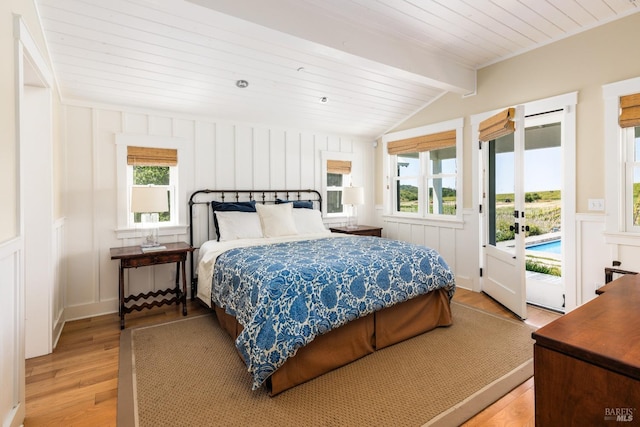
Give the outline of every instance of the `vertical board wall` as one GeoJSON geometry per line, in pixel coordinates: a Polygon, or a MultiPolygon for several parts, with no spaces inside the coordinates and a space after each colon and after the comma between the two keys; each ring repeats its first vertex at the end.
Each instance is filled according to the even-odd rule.
{"type": "MultiPolygon", "coordinates": [[[[66,320],[117,311],[118,286],[118,263],[110,259],[110,247],[138,244],[137,239],[117,239],[117,193],[116,134],[179,138],[184,144],[179,161],[181,177],[178,205],[181,225],[187,225],[187,201],[192,192],[205,188],[228,189],[291,189],[306,188],[321,189],[321,152],[328,151],[353,154],[355,178],[368,189],[367,205],[358,212],[363,223],[374,221],[373,193],[374,149],[370,141],[304,131],[160,115],[156,114],[67,105],[65,117],[67,152],[67,180],[68,185],[65,228],[67,252],[66,320]]],[[[175,281],[175,265],[127,270],[125,279],[131,293],[145,292],[163,287],[169,287],[175,281]]],[[[178,234],[163,237],[163,241],[188,241],[186,227],[178,234]]]]}

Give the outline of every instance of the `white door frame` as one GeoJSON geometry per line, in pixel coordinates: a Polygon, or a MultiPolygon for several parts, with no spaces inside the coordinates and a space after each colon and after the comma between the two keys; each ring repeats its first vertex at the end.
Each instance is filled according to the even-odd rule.
{"type": "MultiPolygon", "coordinates": [[[[523,103],[526,115],[538,114],[561,109],[564,113],[562,132],[563,179],[561,188],[562,194],[562,215],[563,243],[564,253],[562,261],[562,273],[565,286],[565,313],[577,307],[579,288],[577,270],[576,202],[575,198],[576,190],[576,107],[578,96],[577,91],[527,103],[523,103]]],[[[472,173],[475,183],[472,200],[474,206],[480,206],[483,187],[483,176],[481,151],[478,146],[477,136],[480,122],[505,109],[502,108],[470,116],[471,131],[473,148],[472,153],[472,173]]],[[[477,209],[477,217],[481,233],[484,228],[483,219],[477,209]]],[[[482,291],[483,287],[482,277],[481,276],[475,291],[482,291]]],[[[479,260],[481,268],[483,267],[483,252],[481,247],[479,253],[479,260]]],[[[484,241],[481,235],[480,242],[484,241]]]]}
{"type": "Polygon", "coordinates": [[[482,234],[481,243],[483,255],[483,291],[503,305],[522,319],[527,319],[525,263],[525,230],[523,176],[524,172],[524,106],[516,106],[515,111],[515,131],[513,135],[513,174],[512,178],[514,195],[511,227],[514,232],[513,249],[501,248],[498,244],[493,245],[489,243],[489,230],[487,226],[490,208],[486,201],[490,194],[489,183],[490,151],[497,144],[493,141],[483,142],[483,168],[485,172],[483,178],[485,184],[483,197],[482,234]]]}
{"type": "MultiPolygon", "coordinates": [[[[564,313],[565,288],[564,277],[559,277],[559,284],[555,277],[553,280],[539,279],[538,276],[531,276],[527,274],[526,281],[527,301],[531,304],[559,311],[564,313]]],[[[562,130],[564,126],[564,109],[547,113],[530,116],[525,118],[525,157],[529,143],[526,139],[526,133],[528,128],[557,123],[560,123],[560,133],[558,142],[558,146],[561,151],[564,138],[562,130]]],[[[525,168],[532,166],[537,167],[537,170],[541,171],[545,169],[545,165],[533,165],[525,164],[525,168]]],[[[560,235],[564,241],[564,228],[561,227],[560,235]]],[[[563,186],[562,177],[560,178],[560,189],[563,186]]],[[[558,163],[562,164],[561,159],[558,163]]]]}
{"type": "Polygon", "coordinates": [[[19,211],[20,233],[24,240],[23,262],[25,320],[25,357],[29,358],[51,353],[53,344],[52,306],[54,285],[53,246],[53,163],[52,132],[53,126],[52,99],[53,76],[45,60],[21,18],[17,16],[14,22],[17,36],[16,65],[16,106],[18,143],[19,191],[19,211]]]}

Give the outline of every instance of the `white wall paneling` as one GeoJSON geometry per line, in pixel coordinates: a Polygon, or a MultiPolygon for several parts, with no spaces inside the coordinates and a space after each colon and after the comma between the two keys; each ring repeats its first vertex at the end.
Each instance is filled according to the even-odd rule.
{"type": "Polygon", "coordinates": [[[248,188],[253,188],[253,163],[254,159],[252,155],[253,149],[253,133],[251,128],[246,126],[236,126],[235,131],[235,144],[230,146],[235,148],[233,164],[236,178],[235,183],[235,188],[239,189],[248,188]]]}
{"type": "Polygon", "coordinates": [[[217,183],[216,178],[216,169],[213,165],[211,160],[215,158],[216,127],[214,123],[204,122],[195,122],[195,145],[194,166],[191,172],[195,188],[204,188],[208,185],[216,187],[217,183]]]}
{"type": "Polygon", "coordinates": [[[319,176],[319,172],[316,168],[315,157],[315,147],[313,135],[308,133],[301,134],[300,147],[300,162],[299,166],[300,180],[299,188],[310,189],[321,188],[316,185],[316,176],[319,176]]]}
{"type": "MultiPolygon", "coordinates": [[[[176,118],[166,114],[132,112],[109,107],[95,107],[67,105],[65,117],[67,152],[69,156],[66,180],[68,184],[67,211],[64,228],[68,259],[65,319],[69,320],[117,311],[118,262],[110,259],[110,248],[139,244],[135,231],[121,229],[127,215],[120,206],[127,204],[120,187],[124,186],[118,169],[122,167],[118,149],[129,144],[148,145],[179,140],[179,226],[161,232],[161,241],[188,241],[188,200],[192,192],[204,188],[231,189],[256,189],[321,188],[321,151],[329,148],[355,155],[354,173],[358,181],[366,184],[373,181],[373,150],[370,143],[350,138],[316,133],[203,119],[176,118]]],[[[125,276],[127,292],[138,293],[171,286],[175,279],[175,265],[162,265],[148,268],[128,269],[125,276]]],[[[373,199],[357,212],[364,218],[373,218],[373,199]]],[[[200,223],[205,224],[208,218],[193,218],[200,223]]]]}
{"type": "Polygon", "coordinates": [[[0,355],[0,383],[2,387],[0,394],[0,423],[4,426],[21,425],[25,411],[25,390],[24,317],[23,305],[24,300],[23,255],[23,240],[19,238],[0,244],[0,281],[2,288],[4,303],[3,308],[0,312],[0,355]]]}
{"type": "Polygon", "coordinates": [[[427,246],[437,250],[452,269],[456,277],[457,286],[479,292],[479,258],[477,254],[478,245],[477,214],[472,208],[463,210],[463,223],[441,223],[410,220],[401,217],[383,216],[383,206],[378,206],[377,215],[382,222],[384,237],[406,241],[427,246]]]}
{"type": "Polygon", "coordinates": [[[285,132],[281,130],[272,130],[270,133],[270,154],[269,158],[270,164],[270,188],[277,189],[284,189],[286,186],[286,159],[287,153],[286,151],[285,132]]]}
{"type": "Polygon", "coordinates": [[[286,132],[285,137],[285,145],[286,149],[285,166],[285,188],[301,188],[301,149],[300,145],[301,133],[286,132]]]}
{"type": "Polygon", "coordinates": [[[123,123],[121,132],[129,134],[140,134],[142,135],[149,134],[149,118],[146,114],[138,113],[127,113],[122,115],[122,119],[123,123]]]}
{"type": "Polygon", "coordinates": [[[271,147],[269,139],[270,133],[268,128],[254,128],[254,134],[253,154],[252,156],[254,172],[253,177],[253,188],[261,189],[274,188],[271,184],[270,177],[271,163],[270,159],[271,153],[271,147]]]}
{"type": "Polygon", "coordinates": [[[211,161],[211,165],[215,166],[216,180],[216,187],[222,189],[231,189],[236,187],[235,170],[235,147],[231,142],[235,140],[235,126],[226,124],[216,124],[215,149],[215,156],[211,161]]]}
{"type": "Polygon", "coordinates": [[[173,122],[171,118],[166,117],[150,116],[149,119],[149,135],[165,136],[169,136],[173,135],[173,122]]]}
{"type": "Polygon", "coordinates": [[[52,296],[52,318],[53,324],[52,326],[53,348],[55,348],[62,332],[65,322],[64,311],[66,300],[66,290],[67,276],[65,256],[65,240],[64,219],[59,219],[54,225],[53,250],[54,284],[52,296]]]}
{"type": "Polygon", "coordinates": [[[607,247],[605,240],[605,216],[594,214],[578,214],[576,217],[577,252],[576,256],[577,262],[577,273],[576,277],[578,285],[576,298],[578,306],[587,302],[596,297],[595,290],[604,284],[604,268],[611,265],[609,251],[616,248],[611,246],[607,247]]]}

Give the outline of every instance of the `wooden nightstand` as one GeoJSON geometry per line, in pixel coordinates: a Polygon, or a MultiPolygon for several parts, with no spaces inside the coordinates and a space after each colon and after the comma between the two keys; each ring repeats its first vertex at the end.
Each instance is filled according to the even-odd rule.
{"type": "Polygon", "coordinates": [[[183,315],[187,316],[186,297],[186,279],[185,264],[188,253],[193,251],[192,247],[185,242],[163,244],[164,249],[143,252],[140,246],[119,247],[110,249],[112,259],[120,259],[119,276],[119,298],[120,302],[119,310],[121,330],[125,328],[124,313],[130,313],[134,310],[138,311],[147,308],[159,307],[166,304],[183,304],[183,315]],[[124,269],[156,265],[176,262],[177,267],[175,287],[164,290],[160,290],[134,295],[124,295],[124,269]],[[145,302],[141,304],[134,304],[127,306],[127,302],[167,295],[169,294],[176,295],[169,299],[165,298],[159,301],[145,302]],[[179,285],[180,273],[182,273],[182,290],[179,285]]]}
{"type": "Polygon", "coordinates": [[[381,227],[377,227],[362,225],[358,225],[354,228],[342,227],[330,227],[331,232],[348,234],[357,235],[372,236],[381,237],[381,233],[382,229],[381,227]]]}

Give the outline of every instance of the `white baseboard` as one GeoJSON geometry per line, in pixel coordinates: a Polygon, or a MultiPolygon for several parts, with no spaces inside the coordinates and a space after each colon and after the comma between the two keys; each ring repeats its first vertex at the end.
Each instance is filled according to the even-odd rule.
{"type": "Polygon", "coordinates": [[[66,307],[64,315],[65,322],[74,320],[78,320],[91,317],[118,312],[119,301],[116,298],[95,303],[72,306],[66,307]]]}

